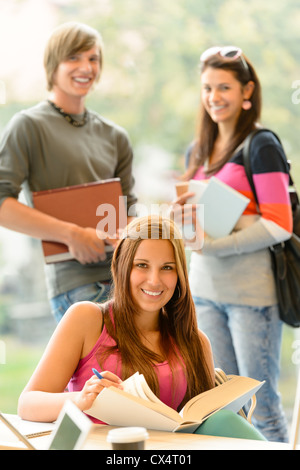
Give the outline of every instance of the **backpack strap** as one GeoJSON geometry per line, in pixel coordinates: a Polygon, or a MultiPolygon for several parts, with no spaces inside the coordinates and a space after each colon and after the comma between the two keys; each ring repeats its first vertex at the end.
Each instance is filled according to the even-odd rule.
{"type": "MultiPolygon", "coordinates": [[[[259,207],[259,205],[255,188],[253,181],[251,163],[250,154],[251,148],[251,144],[254,137],[259,133],[265,131],[271,132],[276,138],[280,144],[281,145],[282,145],[280,140],[278,136],[274,132],[269,130],[270,129],[262,128],[257,128],[249,134],[246,138],[244,142],[243,151],[243,158],[246,175],[248,179],[250,186],[255,198],[257,206],[257,210],[259,207]]],[[[290,182],[291,185],[294,182],[290,182]]]]}
{"type": "MultiPolygon", "coordinates": [[[[255,187],[253,181],[250,156],[251,146],[252,141],[256,134],[265,131],[271,132],[276,138],[281,146],[282,146],[281,140],[276,133],[266,128],[257,128],[249,134],[246,138],[244,142],[243,151],[243,158],[246,175],[255,198],[257,206],[258,213],[260,213],[259,208],[255,187]]],[[[289,160],[287,160],[289,171],[290,198],[293,214],[299,205],[299,197],[293,180],[291,174],[290,170],[291,166],[289,160]]]]}
{"type": "MultiPolygon", "coordinates": [[[[277,138],[278,142],[282,145],[280,140],[278,136],[272,131],[263,128],[259,128],[250,133],[245,140],[245,144],[243,148],[243,158],[244,162],[245,170],[249,183],[254,195],[256,202],[257,210],[260,215],[259,205],[253,180],[252,173],[250,157],[251,145],[252,140],[256,134],[263,131],[267,131],[271,132],[277,138]]],[[[276,254],[276,274],[279,279],[284,279],[286,272],[286,265],[284,253],[284,243],[278,243],[270,247],[270,250],[276,254]]],[[[290,191],[290,200],[293,213],[293,217],[295,221],[296,208],[299,206],[299,200],[298,195],[289,170],[289,186],[293,188],[290,191]]],[[[290,169],[290,164],[288,161],[288,165],[290,169]]]]}

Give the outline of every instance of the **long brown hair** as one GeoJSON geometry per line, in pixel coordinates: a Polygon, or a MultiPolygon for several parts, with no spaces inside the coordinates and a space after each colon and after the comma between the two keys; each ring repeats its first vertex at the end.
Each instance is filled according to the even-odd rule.
{"type": "MultiPolygon", "coordinates": [[[[252,105],[250,110],[242,110],[236,124],[234,136],[224,155],[224,157],[214,165],[210,166],[206,173],[208,176],[217,172],[232,156],[235,151],[242,143],[249,133],[253,130],[260,119],[262,102],[260,82],[254,68],[248,59],[243,54],[243,58],[247,66],[246,68],[242,60],[224,60],[218,53],[208,58],[202,65],[201,70],[201,74],[209,67],[231,71],[243,87],[250,81],[254,82],[254,89],[250,100],[252,105]]],[[[200,166],[204,165],[211,155],[218,133],[218,126],[211,118],[201,102],[199,110],[198,128],[190,159],[188,170],[186,175],[186,179],[191,178],[200,166]]]]}
{"type": "Polygon", "coordinates": [[[116,340],[116,346],[110,348],[102,353],[102,359],[118,350],[122,361],[122,378],[124,379],[137,371],[143,374],[152,390],[159,396],[158,380],[153,365],[167,359],[172,370],[174,381],[174,391],[176,387],[176,382],[174,374],[175,363],[182,358],[185,369],[188,386],[186,395],[183,403],[195,395],[213,387],[212,380],[204,356],[203,348],[199,337],[195,309],[188,282],[188,275],[183,241],[179,232],[172,220],[153,215],[136,219],[128,226],[126,235],[119,243],[114,252],[112,263],[113,289],[112,300],[105,305],[104,312],[104,322],[109,334],[116,340]],[[137,313],[137,309],[130,295],[130,275],[136,250],[142,241],[149,238],[156,239],[168,239],[174,248],[178,279],[173,296],[160,312],[159,325],[161,336],[161,346],[164,356],[163,358],[149,349],[142,343],[134,322],[135,313],[137,313]],[[113,322],[109,313],[110,306],[113,310],[113,322]]]}

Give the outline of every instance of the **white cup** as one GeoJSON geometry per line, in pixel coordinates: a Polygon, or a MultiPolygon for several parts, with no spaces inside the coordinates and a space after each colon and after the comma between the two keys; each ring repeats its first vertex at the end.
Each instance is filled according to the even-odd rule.
{"type": "Polygon", "coordinates": [[[145,445],[145,440],[149,437],[148,433],[146,429],[142,427],[125,427],[121,428],[117,428],[109,431],[107,437],[107,442],[110,442],[113,450],[143,450],[145,445]]]}

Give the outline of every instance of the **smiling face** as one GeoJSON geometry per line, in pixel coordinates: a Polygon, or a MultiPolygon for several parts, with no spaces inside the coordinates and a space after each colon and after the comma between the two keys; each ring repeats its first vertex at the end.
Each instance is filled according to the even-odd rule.
{"type": "Polygon", "coordinates": [[[178,278],[175,258],[173,246],[169,240],[154,240],[149,239],[141,241],[137,249],[134,258],[130,276],[130,289],[133,300],[141,313],[152,313],[156,314],[167,304],[174,294],[178,278]]]}
{"type": "Polygon", "coordinates": [[[100,58],[99,49],[96,45],[88,51],[80,51],[75,53],[59,64],[54,76],[53,94],[59,96],[61,101],[72,97],[79,98],[85,97],[99,77],[100,71],[100,58]]]}
{"type": "Polygon", "coordinates": [[[207,67],[202,74],[201,78],[202,84],[202,91],[201,95],[203,105],[213,121],[218,124],[223,123],[229,124],[235,126],[241,111],[244,100],[249,98],[251,96],[252,86],[250,83],[243,87],[239,81],[236,78],[233,72],[224,69],[209,67],[207,67]]]}

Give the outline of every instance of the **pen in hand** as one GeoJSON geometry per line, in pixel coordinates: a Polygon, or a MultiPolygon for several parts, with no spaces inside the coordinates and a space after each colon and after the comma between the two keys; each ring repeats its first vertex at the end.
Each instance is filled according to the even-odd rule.
{"type": "Polygon", "coordinates": [[[105,388],[107,385],[107,387],[114,386],[118,388],[123,389],[123,383],[121,379],[117,376],[114,374],[110,372],[105,372],[107,375],[104,377],[97,369],[93,368],[92,367],[92,371],[96,376],[99,380],[104,379],[105,381],[104,383],[100,384],[105,388]]]}
{"type": "Polygon", "coordinates": [[[92,368],[93,373],[97,376],[100,380],[104,378],[95,368],[92,368]]]}

